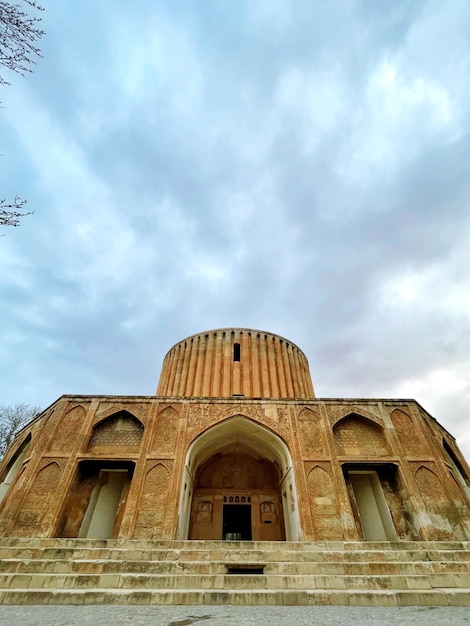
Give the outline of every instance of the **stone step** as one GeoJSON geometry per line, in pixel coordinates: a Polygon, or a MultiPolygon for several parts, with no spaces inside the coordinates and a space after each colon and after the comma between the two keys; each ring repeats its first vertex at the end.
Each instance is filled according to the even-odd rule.
{"type": "Polygon", "coordinates": [[[46,539],[4,539],[0,545],[0,602],[5,604],[78,603],[169,603],[300,604],[349,604],[382,605],[429,604],[435,606],[450,604],[470,605],[470,542],[257,542],[116,540],[46,539]]]}
{"type": "Polygon", "coordinates": [[[240,567],[262,569],[264,574],[277,575],[378,575],[423,575],[449,573],[470,573],[470,563],[466,561],[447,560],[403,561],[376,562],[372,561],[330,561],[322,562],[316,561],[288,562],[238,561],[170,561],[148,560],[100,559],[26,559],[12,558],[0,560],[0,572],[4,574],[13,573],[70,573],[83,574],[124,573],[161,574],[169,575],[182,574],[227,574],[229,568],[235,569],[240,567]]]}
{"type": "Polygon", "coordinates": [[[325,574],[303,575],[225,574],[181,574],[177,575],[124,573],[120,574],[107,573],[97,574],[22,574],[0,574],[0,589],[28,588],[33,589],[91,589],[95,588],[122,589],[144,588],[149,589],[217,589],[221,590],[252,589],[299,589],[303,590],[314,589],[339,590],[357,589],[362,590],[389,590],[447,588],[470,588],[470,573],[440,573],[405,575],[333,575],[325,574]]]}
{"type": "Polygon", "coordinates": [[[232,541],[210,540],[168,540],[114,539],[101,540],[93,539],[61,538],[37,538],[7,537],[1,539],[1,547],[49,547],[56,548],[67,547],[96,548],[148,549],[163,549],[180,550],[184,549],[197,550],[210,550],[222,548],[233,547],[239,550],[245,549],[249,551],[260,550],[290,550],[303,549],[311,551],[340,551],[347,550],[362,551],[377,550],[381,551],[398,550],[440,549],[449,550],[470,550],[470,541],[326,541],[303,541],[299,542],[285,541],[232,541]]]}
{"type": "Polygon", "coordinates": [[[326,590],[322,589],[304,590],[205,590],[180,589],[176,590],[122,589],[104,589],[94,588],[83,590],[72,589],[42,590],[23,588],[0,592],[0,604],[5,605],[25,604],[30,605],[58,604],[71,605],[91,604],[176,605],[303,605],[372,606],[470,606],[470,590],[446,589],[392,591],[388,590],[326,590]]]}
{"type": "Polygon", "coordinates": [[[168,561],[204,561],[223,560],[271,562],[368,562],[423,561],[443,560],[448,561],[470,561],[470,549],[436,549],[431,547],[411,550],[400,549],[378,550],[345,550],[341,551],[328,549],[311,551],[307,549],[287,550],[280,547],[276,550],[252,550],[240,549],[226,544],[218,549],[192,550],[187,546],[180,550],[130,549],[102,547],[98,548],[74,546],[66,547],[26,547],[0,546],[0,559],[16,558],[27,559],[106,559],[168,561]]]}

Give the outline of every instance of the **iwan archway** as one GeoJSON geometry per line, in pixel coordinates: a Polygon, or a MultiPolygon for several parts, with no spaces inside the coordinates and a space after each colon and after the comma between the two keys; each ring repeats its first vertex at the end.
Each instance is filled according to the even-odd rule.
{"type": "Polygon", "coordinates": [[[194,440],[188,451],[185,464],[179,511],[179,538],[214,540],[299,540],[301,536],[295,483],[292,460],[288,448],[280,437],[267,428],[238,414],[210,428],[194,440]]]}

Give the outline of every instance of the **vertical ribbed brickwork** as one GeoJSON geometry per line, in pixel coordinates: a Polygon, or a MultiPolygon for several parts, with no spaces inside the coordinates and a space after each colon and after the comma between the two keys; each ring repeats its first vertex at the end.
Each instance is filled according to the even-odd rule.
{"type": "Polygon", "coordinates": [[[308,362],[302,351],[293,343],[277,335],[256,330],[227,328],[209,331],[192,336],[176,344],[167,354],[164,361],[157,392],[158,396],[203,397],[228,397],[239,396],[259,398],[314,398],[314,391],[310,376],[308,362]]]}

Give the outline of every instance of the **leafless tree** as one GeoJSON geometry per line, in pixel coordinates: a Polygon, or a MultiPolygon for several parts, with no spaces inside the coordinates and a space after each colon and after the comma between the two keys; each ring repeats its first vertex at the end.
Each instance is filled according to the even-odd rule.
{"type": "MultiPolygon", "coordinates": [[[[36,63],[37,58],[42,57],[41,52],[35,43],[46,33],[38,26],[42,19],[36,14],[32,16],[28,13],[31,9],[38,13],[45,9],[34,0],[19,0],[20,4],[0,0],[0,68],[23,75],[32,72],[32,68],[36,63]]],[[[26,201],[17,196],[12,202],[5,199],[0,199],[0,226],[18,226],[22,217],[31,213],[23,211],[26,201]]],[[[0,84],[7,85],[11,83],[0,72],[0,84]]]]}
{"type": "MultiPolygon", "coordinates": [[[[28,14],[26,5],[38,11],[44,11],[43,7],[34,0],[20,0],[22,4],[8,2],[0,0],[0,66],[22,75],[32,72],[32,65],[36,65],[36,58],[42,56],[40,49],[34,44],[46,33],[38,27],[42,19],[36,15],[32,17],[28,14]]],[[[9,84],[7,80],[0,74],[0,83],[9,84]]]]}
{"type": "Polygon", "coordinates": [[[20,198],[16,196],[13,202],[8,202],[4,199],[0,199],[0,226],[11,226],[15,227],[19,226],[21,217],[29,214],[32,212],[27,212],[21,211],[26,204],[26,200],[20,198]]]}
{"type": "Polygon", "coordinates": [[[40,413],[40,407],[22,403],[11,405],[0,406],[0,458],[3,456],[17,431],[21,429],[25,425],[40,413]]]}

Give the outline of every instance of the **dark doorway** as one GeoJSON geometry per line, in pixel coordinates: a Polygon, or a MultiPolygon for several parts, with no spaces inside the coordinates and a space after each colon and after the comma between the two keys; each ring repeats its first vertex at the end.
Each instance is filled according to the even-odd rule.
{"type": "Polygon", "coordinates": [[[252,541],[251,511],[251,504],[224,504],[223,509],[223,540],[245,540],[252,541]]]}

